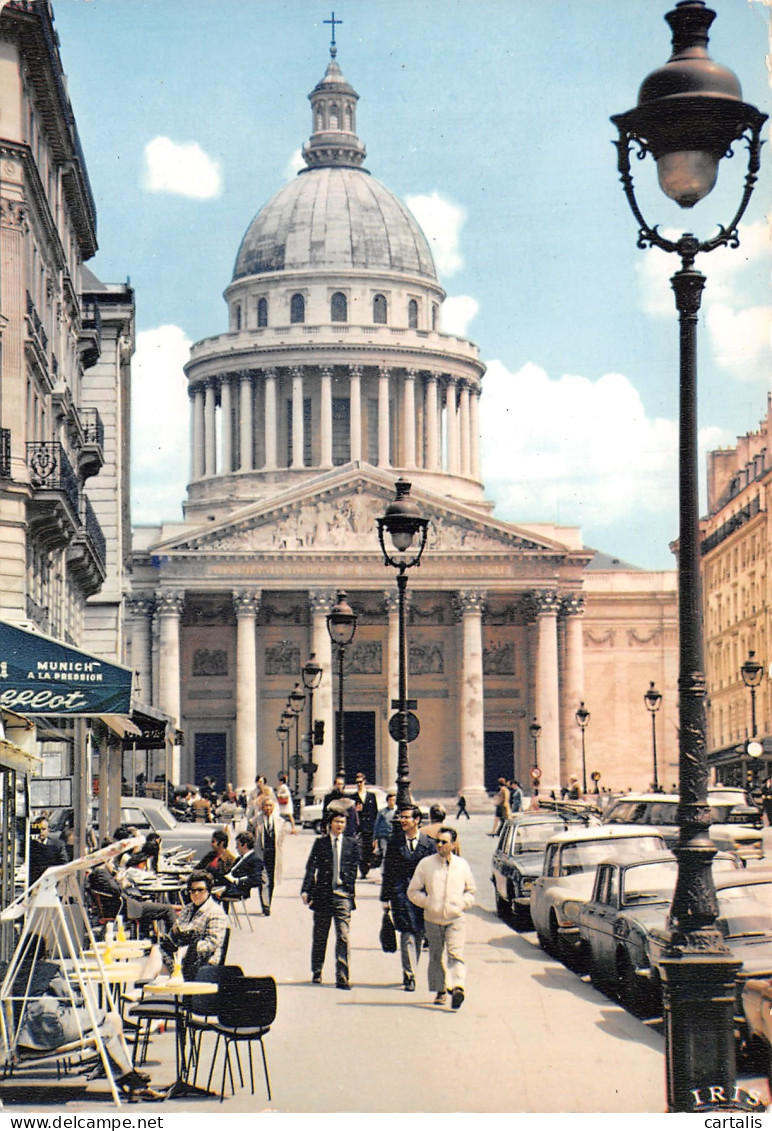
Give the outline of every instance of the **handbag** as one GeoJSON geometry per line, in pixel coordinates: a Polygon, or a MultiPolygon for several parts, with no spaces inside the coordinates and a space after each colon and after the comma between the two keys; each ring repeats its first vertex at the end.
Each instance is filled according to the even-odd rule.
{"type": "Polygon", "coordinates": [[[396,931],[389,910],[384,910],[380,931],[380,944],[383,952],[388,953],[394,953],[397,949],[397,944],[396,931]]]}

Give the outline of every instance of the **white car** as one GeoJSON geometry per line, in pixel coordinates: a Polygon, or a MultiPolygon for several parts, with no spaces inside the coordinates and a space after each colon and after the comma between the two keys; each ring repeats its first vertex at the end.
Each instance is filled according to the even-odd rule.
{"type": "MultiPolygon", "coordinates": [[[[309,803],[301,802],[300,811],[300,823],[303,828],[310,828],[320,832],[322,825],[322,809],[324,798],[329,791],[325,791],[314,795],[313,801],[309,803]]],[[[377,786],[367,785],[367,790],[375,794],[378,811],[386,807],[386,800],[387,790],[377,786]]],[[[427,823],[429,819],[429,807],[419,802],[423,822],[427,823]]],[[[352,786],[346,786],[346,794],[353,797],[356,789],[352,786]]],[[[394,792],[390,788],[387,792],[394,792]]]]}
{"type": "Polygon", "coordinates": [[[664,839],[653,830],[644,830],[633,825],[614,825],[571,829],[553,836],[547,844],[541,876],[535,879],[530,891],[530,913],[543,950],[568,961],[580,945],[577,908],[591,898],[597,865],[608,860],[643,860],[663,855],[667,848],[664,839]],[[569,905],[570,915],[566,914],[565,904],[569,905]]]}
{"type": "MultiPolygon", "coordinates": [[[[764,856],[761,814],[754,806],[748,806],[743,790],[726,787],[710,787],[706,793],[711,812],[710,838],[718,849],[736,853],[745,861],[752,858],[760,859],[764,856]]],[[[642,828],[647,826],[663,836],[669,848],[673,848],[679,837],[678,812],[679,794],[651,793],[629,793],[618,798],[605,813],[603,820],[605,825],[634,824],[642,828]]]]}

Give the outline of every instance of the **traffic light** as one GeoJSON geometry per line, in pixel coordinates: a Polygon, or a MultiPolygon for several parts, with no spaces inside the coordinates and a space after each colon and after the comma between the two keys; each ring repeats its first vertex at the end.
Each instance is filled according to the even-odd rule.
{"type": "Polygon", "coordinates": [[[313,739],[313,744],[316,746],[322,745],[324,741],[324,730],[325,724],[324,720],[317,720],[314,722],[313,739]]]}

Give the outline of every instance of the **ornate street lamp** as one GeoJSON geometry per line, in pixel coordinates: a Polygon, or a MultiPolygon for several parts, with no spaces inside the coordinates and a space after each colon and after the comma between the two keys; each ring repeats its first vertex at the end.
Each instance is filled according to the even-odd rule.
{"type": "Polygon", "coordinates": [[[335,605],[327,616],[327,627],[331,640],[337,646],[338,668],[338,708],[336,718],[336,776],[345,776],[345,739],[344,716],[344,663],[345,649],[352,641],[356,630],[357,618],[347,601],[346,591],[338,590],[335,605]]]}
{"type": "Polygon", "coordinates": [[[299,743],[299,717],[303,709],[306,697],[299,682],[294,687],[288,698],[287,709],[294,719],[295,729],[295,750],[293,764],[295,773],[294,778],[293,814],[296,820],[299,816],[300,807],[299,784],[299,773],[301,762],[299,743]]]}
{"type": "Polygon", "coordinates": [[[287,753],[285,743],[288,745],[289,739],[289,727],[284,720],[284,713],[281,722],[276,731],[277,737],[280,743],[281,772],[284,772],[289,767],[285,765],[285,754],[287,753]]]}
{"type": "Polygon", "coordinates": [[[311,652],[309,659],[301,670],[303,684],[308,694],[309,704],[309,721],[307,741],[308,750],[307,755],[307,802],[311,803],[313,790],[313,778],[315,770],[313,759],[313,734],[314,730],[313,707],[313,692],[319,686],[322,676],[322,666],[316,663],[315,653],[311,652]]]}
{"type": "Polygon", "coordinates": [[[738,226],[750,200],[760,164],[760,131],[766,116],[742,100],[740,85],[734,73],[715,63],[707,52],[708,30],[716,15],[700,0],[683,0],[665,17],[674,35],[670,61],[643,80],[636,108],[612,118],[618,129],[618,168],[626,197],[639,226],[638,247],[652,246],[679,255],[682,267],[671,278],[680,325],[679,539],[678,544],[679,643],[679,769],[680,779],[678,875],[668,922],[669,946],[660,968],[664,985],[668,1111],[692,1111],[703,1088],[723,1087],[725,1096],[733,1095],[735,1060],[732,1018],[736,964],[716,927],[717,903],[711,868],[715,847],[709,837],[708,777],[700,572],[696,382],[696,324],[705,277],[693,267],[696,254],[739,244],[738,226]],[[748,150],[748,168],[736,215],[711,238],[701,241],[689,232],[672,241],[646,222],[636,199],[630,167],[631,146],[641,159],[650,153],[656,161],[661,188],[682,207],[689,208],[710,193],[716,181],[719,160],[732,154],[732,144],[744,139],[748,150]]]}
{"type": "Polygon", "coordinates": [[[660,708],[662,700],[662,695],[655,687],[654,681],[650,681],[649,689],[644,693],[644,701],[647,708],[651,714],[652,730],[653,779],[653,785],[655,792],[659,790],[656,736],[656,715],[660,708]]]}
{"type": "Polygon", "coordinates": [[[538,789],[541,772],[538,765],[538,740],[542,729],[535,716],[529,727],[529,731],[533,746],[533,766],[531,772],[531,779],[533,792],[538,794],[538,789]]]}
{"type": "Polygon", "coordinates": [[[418,567],[426,544],[429,520],[421,516],[417,506],[410,497],[411,484],[401,477],[397,481],[395,500],[388,506],[384,515],[377,519],[378,536],[385,564],[397,570],[399,636],[398,641],[398,698],[392,701],[391,707],[397,712],[389,721],[389,732],[398,745],[397,778],[397,810],[411,803],[408,744],[417,737],[419,731],[418,718],[412,713],[418,702],[407,698],[406,592],[408,568],[418,567]]]}
{"type": "Polygon", "coordinates": [[[581,731],[582,769],[583,796],[587,796],[586,754],[585,743],[585,732],[591,717],[590,712],[585,706],[584,701],[580,701],[580,705],[575,714],[576,721],[581,731]]]}
{"type": "Polygon", "coordinates": [[[755,703],[756,690],[761,684],[764,673],[764,665],[755,659],[755,651],[749,650],[748,658],[741,667],[740,671],[745,686],[750,690],[751,700],[751,739],[746,745],[746,752],[751,759],[753,768],[749,775],[751,781],[742,783],[744,788],[748,787],[752,789],[755,785],[756,769],[755,771],[756,760],[763,754],[763,745],[757,741],[756,702],[755,703]]]}

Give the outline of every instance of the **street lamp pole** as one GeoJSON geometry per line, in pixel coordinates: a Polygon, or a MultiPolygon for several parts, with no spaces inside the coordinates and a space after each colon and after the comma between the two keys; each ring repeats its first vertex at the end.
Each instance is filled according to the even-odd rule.
{"type": "Polygon", "coordinates": [[[347,601],[347,593],[343,590],[338,590],[335,604],[326,619],[328,632],[332,642],[336,645],[338,662],[338,707],[336,721],[336,776],[345,777],[344,661],[346,648],[351,642],[356,632],[357,618],[347,601]]]}
{"type": "Polygon", "coordinates": [[[644,693],[644,701],[647,708],[651,714],[652,732],[653,776],[653,787],[656,793],[659,789],[656,736],[656,715],[661,705],[662,697],[661,693],[656,689],[654,681],[650,681],[649,689],[644,693]]]}
{"type": "Polygon", "coordinates": [[[581,701],[575,715],[577,723],[581,731],[582,769],[583,796],[587,796],[586,752],[585,745],[585,733],[591,717],[590,712],[585,706],[584,701],[581,701]]]}
{"type": "Polygon", "coordinates": [[[289,728],[284,719],[282,714],[282,721],[277,728],[276,733],[280,743],[280,768],[282,773],[285,772],[285,742],[288,741],[289,728]]]}
{"type": "Polygon", "coordinates": [[[542,729],[535,716],[529,727],[529,731],[533,745],[533,765],[531,773],[531,781],[534,794],[538,793],[539,782],[541,775],[538,763],[538,740],[542,729]]]}
{"type": "Polygon", "coordinates": [[[707,801],[708,774],[700,574],[696,377],[696,328],[705,276],[693,267],[696,254],[739,244],[738,226],[751,198],[760,163],[760,132],[766,116],[742,100],[740,84],[733,73],[715,63],[707,53],[708,30],[716,15],[700,0],[683,0],[665,17],[674,35],[670,61],[643,80],[636,108],[612,118],[618,129],[618,168],[625,194],[639,227],[638,247],[654,247],[679,255],[682,266],[671,279],[680,325],[679,519],[678,562],[679,628],[679,839],[675,849],[679,869],[668,924],[669,945],[660,966],[664,989],[668,1111],[693,1111],[704,1096],[733,1095],[735,1071],[733,1026],[734,982],[737,966],[715,924],[718,910],[711,865],[716,849],[709,837],[710,811],[707,801]],[[636,199],[630,165],[631,146],[643,157],[650,152],[657,163],[660,188],[682,207],[691,207],[710,193],[716,181],[719,160],[732,153],[732,143],[745,139],[749,156],[742,198],[733,219],[710,239],[701,241],[689,232],[672,241],[646,222],[636,199]]]}
{"type": "Polygon", "coordinates": [[[288,701],[288,709],[294,718],[295,728],[294,781],[293,815],[297,820],[300,810],[299,781],[299,773],[301,763],[299,737],[299,718],[304,706],[306,697],[298,681],[289,696],[288,701]]]}
{"type": "Polygon", "coordinates": [[[748,658],[740,668],[742,678],[745,685],[750,691],[751,701],[751,739],[746,745],[746,751],[753,767],[748,776],[750,780],[743,783],[743,787],[752,789],[755,785],[756,769],[756,761],[763,752],[763,746],[757,740],[756,701],[755,703],[756,690],[761,684],[764,673],[764,665],[755,659],[755,651],[749,650],[748,658]]]}
{"type": "Polygon", "coordinates": [[[411,804],[409,754],[409,743],[417,737],[419,729],[417,716],[412,713],[418,703],[407,696],[407,673],[406,602],[407,570],[419,564],[426,544],[429,520],[421,516],[416,505],[410,497],[411,484],[402,477],[397,481],[395,500],[388,506],[384,515],[376,520],[379,540],[385,564],[397,570],[398,608],[398,696],[390,705],[397,712],[389,721],[389,733],[398,744],[397,777],[397,810],[411,804]],[[389,550],[386,540],[387,534],[391,545],[389,550]]]}
{"type": "Polygon", "coordinates": [[[308,695],[309,705],[309,720],[307,742],[308,749],[307,754],[307,793],[306,797],[307,803],[311,803],[313,795],[313,780],[315,769],[313,758],[313,733],[314,729],[313,706],[313,692],[319,686],[322,676],[322,666],[317,663],[315,653],[311,652],[308,660],[301,671],[303,683],[308,695]]]}

